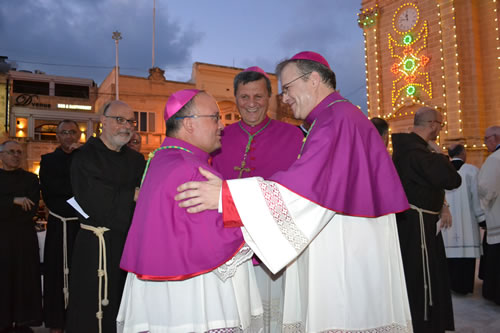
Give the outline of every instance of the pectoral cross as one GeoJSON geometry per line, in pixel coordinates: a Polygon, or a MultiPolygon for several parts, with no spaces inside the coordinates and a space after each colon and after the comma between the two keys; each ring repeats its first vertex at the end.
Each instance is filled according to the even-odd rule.
{"type": "Polygon", "coordinates": [[[249,172],[252,170],[249,168],[245,168],[246,162],[247,161],[243,160],[240,167],[236,166],[234,166],[234,170],[239,171],[240,171],[238,178],[241,178],[244,171],[245,172],[249,172]]]}

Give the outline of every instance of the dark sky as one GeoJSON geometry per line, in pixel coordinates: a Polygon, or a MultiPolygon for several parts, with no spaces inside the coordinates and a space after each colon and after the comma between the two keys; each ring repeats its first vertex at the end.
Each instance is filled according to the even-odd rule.
{"type": "MultiPolygon", "coordinates": [[[[364,51],[362,30],[357,26],[357,14],[361,5],[359,0],[299,0],[277,1],[254,0],[250,1],[236,0],[178,0],[172,1],[156,0],[156,33],[155,64],[165,70],[167,80],[188,81],[191,76],[192,63],[196,61],[226,66],[245,67],[257,65],[269,72],[274,72],[275,65],[281,60],[301,51],[307,50],[319,52],[328,60],[337,77],[337,87],[343,95],[366,111],[366,99],[364,51]]],[[[115,44],[111,37],[114,30],[121,31],[123,38],[119,44],[119,61],[122,74],[145,76],[152,63],[152,16],[153,0],[1,0],[0,13],[0,55],[8,56],[10,62],[15,61],[18,69],[30,70],[39,69],[49,74],[91,78],[99,85],[115,64],[115,44]]]]}

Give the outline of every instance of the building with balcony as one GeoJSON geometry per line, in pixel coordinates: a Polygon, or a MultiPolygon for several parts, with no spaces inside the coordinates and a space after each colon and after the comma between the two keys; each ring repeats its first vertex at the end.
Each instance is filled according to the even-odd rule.
{"type": "MultiPolygon", "coordinates": [[[[222,121],[225,126],[240,120],[239,114],[236,108],[233,86],[234,77],[244,69],[231,67],[195,62],[192,67],[192,76],[190,82],[179,82],[165,79],[165,71],[155,67],[149,70],[149,77],[143,77],[124,75],[119,75],[118,82],[118,90],[119,99],[130,105],[134,110],[137,123],[137,130],[142,138],[142,147],[141,152],[146,155],[160,146],[165,136],[165,123],[163,118],[165,103],[172,93],[184,89],[198,89],[207,91],[215,98],[221,111],[222,121]]],[[[300,122],[294,119],[287,106],[282,104],[278,95],[278,81],[275,75],[269,73],[273,93],[267,114],[272,118],[281,120],[298,125],[300,122]]],[[[98,90],[98,97],[96,101],[96,111],[107,102],[116,98],[116,76],[114,68],[105,79],[98,90]]]]}
{"type": "Polygon", "coordinates": [[[5,123],[3,127],[8,128],[8,136],[21,142],[25,145],[26,157],[26,163],[23,167],[32,172],[37,172],[41,155],[52,151],[57,147],[56,134],[57,125],[61,120],[68,119],[76,121],[81,131],[80,141],[84,143],[86,139],[97,132],[99,124],[99,117],[95,111],[95,103],[97,96],[97,87],[93,80],[87,79],[48,75],[39,71],[31,72],[10,70],[6,76],[9,83],[7,92],[9,107],[6,108],[5,123]]]}

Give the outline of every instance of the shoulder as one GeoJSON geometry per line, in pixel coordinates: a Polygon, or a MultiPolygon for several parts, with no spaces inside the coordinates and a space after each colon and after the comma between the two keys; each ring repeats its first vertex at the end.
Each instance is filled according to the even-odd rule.
{"type": "Polygon", "coordinates": [[[155,175],[159,178],[168,179],[175,179],[180,181],[201,180],[202,177],[197,168],[201,167],[221,177],[218,173],[207,164],[205,164],[190,154],[176,149],[165,149],[156,153],[153,159],[152,159],[148,168],[148,173],[155,175]]]}
{"type": "Polygon", "coordinates": [[[20,173],[24,178],[28,179],[33,182],[37,182],[38,184],[38,176],[35,174],[31,172],[27,171],[23,169],[21,169],[20,173]]]}
{"type": "Polygon", "coordinates": [[[232,124],[231,124],[225,127],[224,126],[223,132],[224,130],[224,134],[222,138],[227,135],[231,135],[238,132],[242,132],[241,128],[240,130],[239,122],[237,122],[232,124]]]}
{"type": "Polygon", "coordinates": [[[145,161],[144,156],[140,153],[134,150],[127,146],[125,146],[123,147],[124,151],[130,159],[137,163],[144,163],[145,161]]]}
{"type": "Polygon", "coordinates": [[[302,133],[300,129],[296,126],[288,123],[273,119],[271,122],[271,124],[272,126],[285,132],[288,132],[292,134],[298,134],[302,137],[302,133]]]}
{"type": "Polygon", "coordinates": [[[466,163],[464,164],[463,164],[459,171],[463,169],[465,173],[473,174],[477,174],[479,170],[477,167],[471,164],[466,163]]]}

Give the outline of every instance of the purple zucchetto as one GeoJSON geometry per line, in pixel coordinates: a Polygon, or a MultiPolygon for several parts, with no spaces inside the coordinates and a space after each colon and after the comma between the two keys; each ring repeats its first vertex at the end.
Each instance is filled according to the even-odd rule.
{"type": "Polygon", "coordinates": [[[289,60],[308,60],[312,61],[317,62],[324,65],[330,69],[331,70],[330,66],[324,57],[318,53],[310,51],[305,51],[296,54],[289,60]]]}
{"type": "Polygon", "coordinates": [[[257,66],[251,66],[253,67],[249,67],[242,71],[244,72],[248,72],[252,71],[253,72],[257,72],[262,74],[266,77],[268,78],[268,76],[266,72],[264,70],[257,66]]]}
{"type": "Polygon", "coordinates": [[[164,119],[167,120],[180,110],[184,106],[195,96],[201,91],[197,89],[187,89],[185,90],[181,90],[176,92],[170,96],[166,104],[164,114],[164,119]]]}

